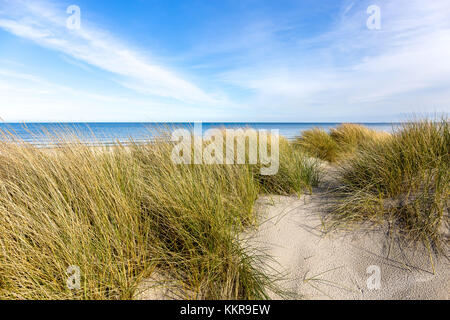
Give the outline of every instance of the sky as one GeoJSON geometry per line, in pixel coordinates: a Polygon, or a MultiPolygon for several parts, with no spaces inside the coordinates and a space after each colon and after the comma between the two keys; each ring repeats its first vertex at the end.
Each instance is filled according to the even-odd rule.
{"type": "Polygon", "coordinates": [[[270,122],[387,122],[403,120],[412,115],[450,113],[450,1],[446,0],[288,0],[179,0],[131,0],[127,1],[85,0],[0,0],[0,120],[10,122],[157,122],[161,121],[270,122]],[[375,21],[370,6],[379,8],[379,29],[366,23],[375,21]],[[71,5],[80,8],[79,21],[75,11],[67,10],[71,5]],[[79,29],[74,22],[80,21],[79,29]]]}

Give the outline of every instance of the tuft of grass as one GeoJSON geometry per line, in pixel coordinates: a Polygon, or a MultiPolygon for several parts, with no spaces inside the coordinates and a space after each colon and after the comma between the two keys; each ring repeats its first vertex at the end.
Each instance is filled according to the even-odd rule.
{"type": "Polygon", "coordinates": [[[450,159],[450,126],[446,118],[439,121],[424,120],[406,123],[399,127],[389,139],[374,140],[361,146],[353,157],[342,163],[340,170],[342,187],[340,191],[343,198],[336,207],[334,211],[337,216],[347,222],[351,221],[370,220],[379,222],[388,219],[394,219],[401,232],[413,240],[421,240],[428,244],[432,243],[438,246],[447,241],[444,230],[449,225],[450,159]]]}
{"type": "Polygon", "coordinates": [[[89,147],[75,137],[60,134],[48,137],[56,146],[50,149],[39,148],[23,142],[4,132],[0,148],[0,299],[133,299],[142,281],[155,277],[167,279],[172,283],[177,297],[193,299],[268,299],[267,291],[275,289],[273,279],[262,272],[260,267],[266,257],[258,255],[239,241],[239,236],[246,228],[257,225],[253,206],[259,192],[300,192],[311,187],[318,180],[318,172],[314,162],[308,162],[286,142],[282,143],[280,172],[271,178],[261,178],[255,165],[176,165],[171,160],[172,144],[163,139],[151,143],[89,147]],[[70,290],[67,286],[68,266],[79,266],[81,273],[81,290],[70,290]]]}
{"type": "Polygon", "coordinates": [[[296,144],[303,150],[311,156],[323,160],[331,162],[335,162],[338,158],[338,145],[334,139],[324,130],[320,128],[314,128],[309,130],[304,131],[300,137],[296,139],[296,144]]]}
{"type": "Polygon", "coordinates": [[[340,159],[344,159],[352,155],[361,147],[368,143],[377,142],[383,142],[389,138],[390,134],[386,132],[377,131],[358,124],[344,123],[337,127],[330,130],[330,135],[332,139],[336,142],[339,156],[337,157],[340,159]]]}
{"type": "Polygon", "coordinates": [[[141,205],[139,183],[140,169],[137,163],[123,147],[117,147],[113,152],[89,148],[77,143],[52,151],[11,143],[1,143],[0,148],[0,233],[1,237],[0,272],[4,277],[0,286],[0,297],[18,299],[114,299],[131,297],[135,279],[151,266],[151,252],[148,245],[151,237],[148,218],[140,214],[141,205]],[[66,284],[68,277],[65,270],[72,265],[80,266],[83,286],[79,291],[70,291],[66,284]]]}
{"type": "Polygon", "coordinates": [[[262,176],[257,173],[255,174],[262,188],[262,192],[286,195],[296,193],[294,194],[300,195],[303,191],[307,190],[311,193],[311,188],[318,185],[322,175],[320,165],[318,161],[307,156],[305,153],[294,146],[284,138],[280,138],[280,164],[278,172],[276,175],[262,176]]]}
{"type": "Polygon", "coordinates": [[[301,136],[296,139],[296,144],[311,156],[323,160],[330,162],[335,162],[343,160],[355,154],[357,149],[368,143],[377,142],[383,142],[391,137],[389,133],[376,131],[361,125],[356,124],[344,123],[336,128],[332,128],[328,134],[324,129],[316,128],[304,131],[301,136]]]}

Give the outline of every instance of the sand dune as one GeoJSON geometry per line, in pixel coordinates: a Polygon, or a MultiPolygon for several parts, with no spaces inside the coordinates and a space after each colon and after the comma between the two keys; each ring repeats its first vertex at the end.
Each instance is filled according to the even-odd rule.
{"type": "MultiPolygon", "coordinates": [[[[283,289],[289,291],[293,298],[316,299],[449,299],[450,285],[450,262],[447,256],[433,257],[433,267],[427,250],[421,245],[413,247],[390,237],[387,226],[371,229],[362,227],[356,231],[336,232],[329,234],[322,232],[321,215],[329,199],[326,190],[320,189],[311,194],[300,197],[265,196],[258,201],[262,216],[265,220],[252,241],[258,248],[266,250],[274,259],[269,266],[283,272],[284,278],[280,283],[283,289]],[[367,269],[371,266],[379,266],[381,280],[379,289],[368,289],[367,280],[373,275],[374,269],[367,269]]],[[[272,294],[272,298],[279,298],[278,294],[272,294]]]]}

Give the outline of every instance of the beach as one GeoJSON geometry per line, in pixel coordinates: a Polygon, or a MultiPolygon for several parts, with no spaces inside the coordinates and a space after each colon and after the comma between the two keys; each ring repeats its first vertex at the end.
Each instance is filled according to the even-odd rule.
{"type": "MultiPolygon", "coordinates": [[[[346,316],[387,315],[385,306],[375,307],[371,300],[387,300],[403,316],[425,306],[419,300],[450,300],[450,9],[450,0],[404,0],[388,1],[354,0],[130,1],[0,0],[0,301],[132,301],[130,311],[141,307],[146,314],[162,314],[167,318],[290,318],[294,314],[301,317],[309,306],[313,313],[328,311],[346,316]],[[404,305],[392,300],[413,300],[404,305]],[[318,300],[346,300],[339,303],[318,300]]],[[[82,302],[77,310],[84,313],[82,302]]]]}
{"type": "MultiPolygon", "coordinates": [[[[258,232],[252,235],[251,241],[258,248],[268,253],[274,259],[269,262],[268,270],[279,270],[280,284],[289,299],[328,300],[448,300],[450,296],[450,261],[447,253],[431,258],[429,252],[423,244],[412,244],[391,235],[389,223],[380,226],[362,225],[353,230],[343,230],[332,232],[324,231],[322,217],[331,197],[326,187],[314,189],[313,194],[299,197],[263,197],[258,200],[263,222],[258,232]],[[371,289],[369,282],[373,271],[372,266],[379,268],[380,276],[380,287],[371,289]]],[[[271,298],[280,299],[278,293],[272,293],[271,298]]]]}
{"type": "MultiPolygon", "coordinates": [[[[58,148],[46,147],[12,138],[0,142],[0,231],[3,249],[0,253],[0,297],[6,299],[185,299],[202,300],[231,299],[236,300],[271,299],[448,299],[449,269],[448,251],[449,133],[448,120],[404,123],[399,130],[392,133],[374,130],[357,124],[342,124],[327,130],[315,127],[302,131],[293,140],[272,134],[268,140],[266,130],[216,130],[214,138],[208,137],[200,141],[201,151],[194,142],[184,146],[165,139],[91,146],[71,133],[47,136],[58,148]],[[192,162],[199,151],[205,162],[192,162]],[[183,146],[181,155],[175,151],[178,146],[183,146]]],[[[191,132],[185,134],[191,142],[191,132]]]]}

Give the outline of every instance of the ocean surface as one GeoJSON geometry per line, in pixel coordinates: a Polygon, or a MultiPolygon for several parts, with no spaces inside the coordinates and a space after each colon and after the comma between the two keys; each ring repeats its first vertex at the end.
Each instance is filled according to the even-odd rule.
{"type": "MultiPolygon", "coordinates": [[[[59,136],[63,133],[67,133],[74,134],[82,140],[94,144],[109,144],[117,142],[127,143],[131,140],[135,142],[141,142],[151,140],[156,136],[166,131],[181,128],[192,130],[194,123],[0,123],[0,140],[5,139],[10,139],[11,135],[22,141],[40,145],[47,145],[52,135],[59,136]]],[[[279,130],[280,134],[289,139],[293,139],[301,134],[302,131],[316,127],[322,128],[326,130],[336,127],[341,123],[229,123],[202,123],[202,129],[205,133],[208,129],[215,128],[252,128],[257,130],[262,129],[270,130],[275,129],[279,130]]],[[[393,123],[359,123],[376,130],[391,132],[397,124],[393,123]]]]}

